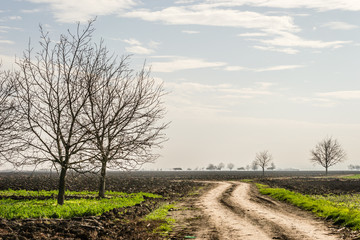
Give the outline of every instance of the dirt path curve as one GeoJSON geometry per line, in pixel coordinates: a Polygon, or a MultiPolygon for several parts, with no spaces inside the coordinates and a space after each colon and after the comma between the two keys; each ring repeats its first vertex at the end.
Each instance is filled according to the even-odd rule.
{"type": "Polygon", "coordinates": [[[308,213],[301,211],[294,207],[272,200],[268,197],[262,196],[253,188],[251,184],[239,182],[217,182],[215,187],[203,195],[199,200],[200,207],[208,219],[207,230],[206,228],[197,233],[198,239],[210,239],[253,240],[259,239],[263,240],[272,239],[316,240],[326,240],[341,239],[340,236],[336,236],[325,226],[323,222],[316,220],[308,213]]]}

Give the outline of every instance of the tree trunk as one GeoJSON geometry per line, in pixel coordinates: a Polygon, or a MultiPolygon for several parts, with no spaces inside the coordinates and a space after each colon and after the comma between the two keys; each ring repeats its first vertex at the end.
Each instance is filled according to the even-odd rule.
{"type": "Polygon", "coordinates": [[[266,175],[265,174],[265,168],[262,168],[262,176],[266,175]]]}
{"type": "Polygon", "coordinates": [[[99,198],[105,198],[105,191],[106,175],[106,165],[107,161],[103,161],[102,164],[100,179],[99,188],[99,198]]]}
{"type": "Polygon", "coordinates": [[[62,205],[64,204],[65,194],[65,182],[67,169],[66,167],[62,167],[61,170],[59,182],[58,191],[58,196],[57,201],[58,205],[62,205]]]}
{"type": "Polygon", "coordinates": [[[326,177],[328,174],[328,167],[325,167],[326,171],[326,177]]]}

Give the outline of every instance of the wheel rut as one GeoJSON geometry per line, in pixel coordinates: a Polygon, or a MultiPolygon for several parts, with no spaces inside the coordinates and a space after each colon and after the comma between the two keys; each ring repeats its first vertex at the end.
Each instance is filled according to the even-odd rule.
{"type": "Polygon", "coordinates": [[[265,240],[269,239],[298,240],[326,240],[341,239],[340,236],[335,235],[327,229],[323,222],[314,219],[311,215],[282,203],[273,200],[264,196],[260,196],[256,189],[253,188],[251,184],[239,182],[216,182],[216,186],[202,196],[199,200],[199,204],[208,221],[207,230],[201,230],[198,234],[198,239],[210,239],[207,231],[211,231],[211,239],[232,239],[248,240],[259,239],[265,240]]]}

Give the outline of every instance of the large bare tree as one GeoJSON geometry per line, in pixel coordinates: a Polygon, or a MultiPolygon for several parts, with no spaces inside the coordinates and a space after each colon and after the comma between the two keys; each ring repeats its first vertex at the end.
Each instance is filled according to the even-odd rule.
{"type": "Polygon", "coordinates": [[[16,93],[16,86],[14,80],[14,72],[10,71],[0,71],[0,164],[3,162],[10,162],[16,164],[17,162],[12,160],[17,158],[14,156],[26,147],[20,139],[20,136],[25,129],[23,127],[21,123],[21,118],[22,116],[17,113],[18,108],[17,102],[15,97],[16,93]]]}
{"type": "Polygon", "coordinates": [[[105,192],[106,172],[107,168],[126,170],[133,170],[145,163],[154,161],[158,155],[151,151],[156,147],[160,147],[162,142],[166,140],[163,131],[169,124],[159,121],[164,117],[165,111],[161,98],[164,94],[163,86],[155,81],[150,75],[150,70],[143,67],[139,72],[135,72],[129,68],[128,57],[118,59],[108,55],[108,50],[100,43],[95,52],[96,58],[93,58],[91,64],[93,71],[87,73],[92,82],[88,90],[89,100],[86,106],[85,110],[87,118],[82,123],[90,135],[91,141],[87,143],[88,153],[88,157],[96,160],[100,168],[99,197],[105,197],[105,192]]]}
{"type": "Polygon", "coordinates": [[[254,162],[255,164],[262,168],[262,173],[264,177],[265,174],[265,168],[269,166],[272,162],[272,156],[269,152],[268,150],[265,150],[258,153],[257,152],[254,162]]]}
{"type": "Polygon", "coordinates": [[[78,23],[76,31],[61,35],[58,41],[51,40],[48,33],[40,27],[41,38],[39,51],[35,52],[29,43],[28,48],[17,62],[20,69],[17,79],[20,113],[25,116],[31,140],[27,142],[31,146],[31,150],[24,153],[29,164],[50,164],[60,170],[58,190],[59,190],[57,202],[61,205],[64,203],[66,174],[69,169],[78,169],[89,166],[82,164],[84,160],[81,154],[88,137],[83,125],[79,124],[84,116],[84,107],[88,99],[89,73],[92,59],[96,57],[94,53],[94,46],[91,42],[94,29],[92,20],[83,28],[78,23]]]}
{"type": "Polygon", "coordinates": [[[318,143],[312,151],[311,149],[311,156],[310,160],[316,164],[319,164],[325,168],[326,174],[327,176],[328,172],[328,168],[332,166],[345,160],[346,158],[346,153],[336,139],[334,139],[331,137],[327,137],[318,143]]]}

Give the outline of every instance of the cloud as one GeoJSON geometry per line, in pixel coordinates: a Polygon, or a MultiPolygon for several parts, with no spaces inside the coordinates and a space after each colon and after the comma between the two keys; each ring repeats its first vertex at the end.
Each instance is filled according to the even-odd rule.
{"type": "Polygon", "coordinates": [[[143,55],[147,55],[153,53],[154,51],[150,49],[146,48],[142,46],[129,46],[131,47],[126,47],[125,50],[130,53],[138,54],[143,55]]]}
{"type": "Polygon", "coordinates": [[[360,99],[360,90],[354,90],[350,91],[338,91],[328,92],[318,93],[315,95],[322,97],[326,97],[338,99],[343,100],[349,100],[360,99]]]}
{"type": "Polygon", "coordinates": [[[238,36],[243,37],[258,37],[267,36],[268,34],[261,32],[254,32],[252,33],[246,33],[238,34],[238,36]]]}
{"type": "Polygon", "coordinates": [[[288,16],[268,16],[260,13],[247,11],[241,11],[230,9],[223,9],[215,8],[205,5],[194,5],[190,6],[169,7],[158,11],[151,11],[146,9],[142,9],[131,11],[122,16],[133,18],[139,18],[148,21],[157,21],[172,25],[195,25],[216,26],[239,27],[251,29],[271,29],[291,31],[298,31],[299,29],[293,22],[292,18],[288,16]]]}
{"type": "Polygon", "coordinates": [[[304,65],[278,65],[276,66],[267,67],[259,68],[252,68],[240,66],[227,66],[223,69],[226,71],[247,71],[258,72],[275,71],[288,70],[300,68],[304,67],[304,65]]]}
{"type": "Polygon", "coordinates": [[[181,32],[188,34],[198,34],[199,32],[199,31],[185,30],[184,30],[181,32]]]}
{"type": "Polygon", "coordinates": [[[121,12],[126,9],[130,8],[136,5],[136,0],[73,0],[25,0],[33,3],[48,4],[54,15],[56,20],[60,22],[69,22],[71,23],[75,21],[86,21],[97,16],[115,14],[121,12]]]}
{"type": "Polygon", "coordinates": [[[293,48],[278,48],[271,46],[262,46],[256,45],[254,46],[253,47],[260,50],[269,51],[279,52],[289,54],[295,54],[299,52],[300,51],[293,48]]]}
{"type": "Polygon", "coordinates": [[[321,11],[339,10],[354,11],[360,11],[360,2],[351,0],[333,0],[329,1],[319,0],[304,0],[300,1],[278,0],[219,0],[206,0],[205,2],[217,7],[221,6],[225,7],[238,6],[243,6],[245,5],[250,6],[261,7],[282,8],[286,9],[295,8],[306,8],[315,9],[321,11]]]}
{"type": "Polygon", "coordinates": [[[145,55],[146,55],[150,54],[154,52],[153,48],[157,48],[157,47],[160,43],[153,41],[152,41],[148,44],[150,47],[151,48],[144,47],[141,42],[133,38],[128,39],[122,40],[126,43],[130,45],[129,47],[125,47],[125,50],[130,53],[145,55]]]}
{"type": "Polygon", "coordinates": [[[325,98],[317,97],[294,97],[289,99],[291,100],[291,101],[299,103],[309,103],[314,106],[319,107],[325,107],[327,108],[335,106],[336,104],[333,100],[325,98]]]}
{"type": "Polygon", "coordinates": [[[286,70],[295,69],[305,67],[302,65],[277,65],[279,66],[275,66],[263,68],[256,69],[253,71],[258,72],[273,71],[286,70]]]}
{"type": "Polygon", "coordinates": [[[201,59],[193,58],[179,57],[175,57],[165,62],[154,62],[150,65],[152,65],[152,71],[155,72],[171,72],[190,69],[208,68],[212,68],[221,67],[226,65],[226,63],[222,62],[209,62],[205,60],[201,59]]]}
{"type": "Polygon", "coordinates": [[[329,29],[336,30],[350,30],[358,28],[358,26],[343,22],[339,22],[335,21],[336,22],[331,22],[321,25],[324,27],[331,28],[329,29]]]}
{"type": "Polygon", "coordinates": [[[341,47],[345,44],[351,43],[351,41],[332,41],[310,40],[304,39],[296,35],[289,32],[281,31],[283,32],[276,32],[275,31],[276,35],[273,39],[263,39],[257,40],[260,42],[266,45],[278,46],[285,47],[292,47],[313,48],[337,48],[341,47]]]}

